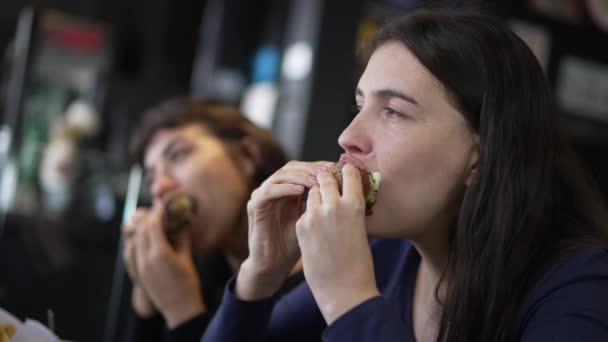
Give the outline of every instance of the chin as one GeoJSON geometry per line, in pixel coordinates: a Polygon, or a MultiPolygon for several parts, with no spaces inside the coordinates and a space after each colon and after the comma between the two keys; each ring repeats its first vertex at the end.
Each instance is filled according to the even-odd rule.
{"type": "Polygon", "coordinates": [[[391,237],[394,233],[395,226],[386,221],[382,219],[378,213],[374,213],[374,214],[366,218],[366,228],[368,236],[378,238],[382,238],[391,237]]]}

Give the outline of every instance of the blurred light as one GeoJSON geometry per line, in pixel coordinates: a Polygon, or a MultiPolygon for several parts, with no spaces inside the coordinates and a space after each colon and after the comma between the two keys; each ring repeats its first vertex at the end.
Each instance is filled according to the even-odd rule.
{"type": "Polygon", "coordinates": [[[103,184],[99,184],[95,189],[94,196],[95,200],[94,204],[96,216],[100,219],[104,221],[110,221],[114,217],[116,212],[115,196],[110,186],[103,184]]]}
{"type": "Polygon", "coordinates": [[[67,125],[75,129],[81,134],[85,136],[90,136],[96,134],[99,128],[99,116],[94,107],[88,102],[81,100],[76,100],[70,104],[65,113],[65,117],[67,125]]]}
{"type": "Polygon", "coordinates": [[[285,79],[292,81],[300,80],[306,78],[310,73],[312,66],[312,49],[309,43],[302,42],[297,42],[287,48],[282,67],[282,72],[285,79]]]}
{"type": "Polygon", "coordinates": [[[245,81],[243,75],[238,70],[230,68],[217,68],[211,80],[210,97],[233,103],[238,102],[244,87],[245,81]]]}
{"type": "Polygon", "coordinates": [[[3,163],[10,150],[11,141],[12,139],[12,135],[10,127],[7,125],[3,125],[0,129],[0,166],[2,162],[3,163]]]}
{"type": "Polygon", "coordinates": [[[274,118],[275,108],[278,98],[278,91],[276,86],[271,82],[263,82],[252,85],[245,94],[243,100],[241,108],[242,112],[255,124],[265,128],[271,128],[274,118]]]}
{"type": "Polygon", "coordinates": [[[0,171],[1,172],[0,179],[0,213],[4,214],[5,213],[12,208],[16,190],[18,178],[17,166],[14,160],[12,158],[6,160],[0,171]]]}
{"type": "Polygon", "coordinates": [[[280,50],[275,46],[271,44],[265,44],[259,48],[254,57],[253,62],[253,69],[252,82],[257,83],[257,82],[272,81],[276,81],[280,60],[280,50]]]}

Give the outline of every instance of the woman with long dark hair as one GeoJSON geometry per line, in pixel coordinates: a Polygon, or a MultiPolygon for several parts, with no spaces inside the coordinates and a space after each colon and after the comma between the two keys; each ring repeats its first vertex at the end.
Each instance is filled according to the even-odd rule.
{"type": "Polygon", "coordinates": [[[224,294],[223,304],[202,341],[270,340],[385,341],[608,341],[608,233],[605,207],[562,137],[551,89],[530,49],[497,19],[476,12],[449,10],[420,10],[387,23],[373,39],[366,65],[355,92],[358,114],[338,139],[346,154],[342,155],[344,184],[341,192],[324,163],[290,162],[255,190],[248,205],[250,253],[224,294]],[[373,216],[366,216],[359,173],[352,165],[381,173],[383,178],[373,216]],[[300,256],[307,282],[282,297],[274,294],[300,256]],[[309,188],[305,213],[300,213],[298,199],[309,188]]]}

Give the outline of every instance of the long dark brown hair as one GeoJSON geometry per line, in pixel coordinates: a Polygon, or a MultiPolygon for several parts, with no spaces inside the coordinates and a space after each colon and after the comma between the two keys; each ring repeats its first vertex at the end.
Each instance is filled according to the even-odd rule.
{"type": "Polygon", "coordinates": [[[477,179],[465,192],[457,222],[450,230],[448,263],[440,283],[447,289],[445,299],[441,300],[442,312],[437,341],[463,342],[478,341],[506,342],[516,338],[512,331],[525,294],[555,257],[583,244],[591,244],[605,248],[608,240],[605,224],[605,209],[601,198],[580,167],[561,133],[557,111],[551,89],[538,62],[528,47],[499,20],[478,11],[446,9],[421,9],[389,22],[381,28],[368,47],[367,56],[384,43],[396,41],[405,45],[446,88],[450,99],[465,117],[471,129],[480,135],[480,154],[477,179]]]}

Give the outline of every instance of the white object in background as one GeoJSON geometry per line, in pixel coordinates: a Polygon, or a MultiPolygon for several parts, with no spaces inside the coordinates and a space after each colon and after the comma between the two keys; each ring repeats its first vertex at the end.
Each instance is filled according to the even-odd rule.
{"type": "Polygon", "coordinates": [[[267,81],[269,82],[259,82],[248,87],[244,94],[241,107],[241,111],[253,122],[257,125],[269,129],[272,127],[277,102],[279,95],[278,89],[273,82],[267,81]]]}
{"type": "Polygon", "coordinates": [[[36,320],[26,319],[24,323],[16,330],[15,334],[9,342],[61,342],[61,340],[46,327],[42,324],[36,320]]]}
{"type": "Polygon", "coordinates": [[[608,67],[575,57],[569,56],[563,58],[558,75],[557,93],[560,106],[571,114],[590,117],[608,122],[608,67]]]}
{"type": "MultiPolygon", "coordinates": [[[[15,329],[15,331],[23,324],[22,322],[10,313],[0,307],[0,323],[3,327],[8,325],[15,329]]],[[[4,333],[2,332],[4,331],[0,330],[0,334],[4,333]]]]}
{"type": "Polygon", "coordinates": [[[75,129],[81,136],[92,136],[98,132],[100,123],[99,115],[93,106],[89,103],[83,100],[76,100],[69,105],[65,113],[65,124],[71,129],[75,129]]]}
{"type": "Polygon", "coordinates": [[[282,73],[285,79],[291,81],[296,81],[304,79],[310,74],[312,68],[313,58],[313,53],[310,44],[303,42],[296,42],[287,48],[284,56],[284,60],[282,66],[282,73]]]}
{"type": "Polygon", "coordinates": [[[67,139],[56,139],[49,143],[44,150],[40,168],[40,173],[39,175],[42,187],[46,191],[53,192],[66,190],[70,185],[75,173],[75,160],[77,156],[77,150],[75,144],[71,141],[67,139]]]}
{"type": "Polygon", "coordinates": [[[41,186],[44,192],[44,196],[46,204],[50,209],[57,210],[62,210],[66,208],[69,203],[70,189],[75,178],[76,174],[76,168],[77,148],[72,140],[64,138],[59,138],[50,142],[43,151],[42,159],[40,165],[38,174],[41,186]]]}
{"type": "Polygon", "coordinates": [[[0,169],[0,214],[4,214],[10,210],[13,206],[18,180],[18,173],[17,164],[13,158],[7,157],[0,169]]]}
{"type": "Polygon", "coordinates": [[[0,166],[2,163],[6,158],[9,154],[12,140],[12,132],[11,128],[7,125],[2,125],[0,128],[0,166]]]}

